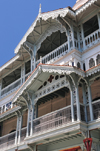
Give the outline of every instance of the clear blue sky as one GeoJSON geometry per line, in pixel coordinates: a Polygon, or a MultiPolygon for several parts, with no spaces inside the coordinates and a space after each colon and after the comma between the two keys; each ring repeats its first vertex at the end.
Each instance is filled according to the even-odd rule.
{"type": "Polygon", "coordinates": [[[41,2],[42,8],[42,12],[44,12],[67,7],[67,6],[71,6],[71,7],[75,4],[76,0],[0,0],[0,66],[1,66],[11,59],[15,54],[14,55],[14,50],[24,35],[35,19],[37,17],[39,9],[39,5],[41,2]]]}

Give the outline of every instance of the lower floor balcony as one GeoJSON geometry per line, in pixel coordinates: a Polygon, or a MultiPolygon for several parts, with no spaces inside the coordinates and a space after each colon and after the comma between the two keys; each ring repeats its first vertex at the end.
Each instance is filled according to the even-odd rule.
{"type": "MultiPolygon", "coordinates": [[[[75,122],[77,122],[77,117],[76,108],[76,104],[74,107],[74,121],[72,121],[71,109],[71,105],[68,106],[63,108],[47,114],[37,118],[33,120],[33,123],[30,122],[29,125],[29,133],[28,137],[26,137],[27,135],[27,127],[21,128],[21,130],[15,131],[8,134],[0,137],[0,150],[6,150],[10,148],[13,148],[14,146],[23,144],[25,142],[26,138],[30,137],[36,137],[40,135],[41,134],[48,133],[53,131],[53,132],[58,129],[61,129],[63,127],[67,128],[70,125],[74,125],[75,122]],[[31,128],[33,129],[33,133],[31,135],[31,128]]],[[[93,110],[93,114],[94,120],[92,122],[96,123],[96,120],[100,118],[100,100],[99,100],[92,103],[93,110]]],[[[81,103],[80,105],[81,120],[84,124],[84,121],[87,125],[88,124],[85,119],[85,108],[81,103]]]]}

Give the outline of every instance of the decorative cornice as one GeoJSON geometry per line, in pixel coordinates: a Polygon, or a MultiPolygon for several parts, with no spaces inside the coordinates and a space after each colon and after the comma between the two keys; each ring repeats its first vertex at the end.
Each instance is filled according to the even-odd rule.
{"type": "Polygon", "coordinates": [[[100,64],[97,66],[95,66],[86,71],[86,77],[90,76],[98,72],[100,72],[100,64]]]}
{"type": "Polygon", "coordinates": [[[91,0],[87,2],[78,9],[77,9],[75,14],[78,15],[88,8],[90,6],[96,2],[97,1],[99,0],[91,0]]]}
{"type": "Polygon", "coordinates": [[[64,87],[69,87],[69,83],[66,79],[66,77],[65,77],[63,78],[62,78],[57,81],[56,80],[52,82],[52,83],[47,85],[47,86],[39,90],[35,93],[36,97],[35,101],[34,99],[34,104],[36,104],[37,100],[47,95],[48,94],[49,94],[58,90],[59,89],[63,88],[64,87]]]}
{"type": "Polygon", "coordinates": [[[45,21],[49,19],[50,18],[54,19],[58,17],[58,16],[63,17],[64,17],[68,14],[69,14],[73,17],[75,17],[75,15],[74,11],[73,11],[68,8],[62,8],[64,9],[60,9],[52,11],[45,13],[40,14],[40,16],[39,17],[43,19],[45,21]]]}

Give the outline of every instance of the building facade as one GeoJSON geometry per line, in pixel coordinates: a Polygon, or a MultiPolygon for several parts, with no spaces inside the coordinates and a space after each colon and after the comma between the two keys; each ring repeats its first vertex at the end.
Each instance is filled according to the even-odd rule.
{"type": "Polygon", "coordinates": [[[44,13],[41,12],[41,5],[40,7],[38,16],[16,48],[15,50],[16,56],[10,60],[0,68],[0,151],[66,151],[100,151],[100,0],[77,0],[77,1],[73,8],[69,7],[44,13]]]}

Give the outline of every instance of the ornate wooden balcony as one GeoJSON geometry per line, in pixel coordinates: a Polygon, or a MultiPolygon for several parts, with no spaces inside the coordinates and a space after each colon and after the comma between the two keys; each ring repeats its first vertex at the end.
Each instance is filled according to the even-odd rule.
{"type": "Polygon", "coordinates": [[[68,106],[64,108],[53,112],[45,115],[33,120],[33,133],[37,133],[49,130],[55,129],[55,128],[71,122],[72,122],[71,111],[71,106],[68,106]]]}

